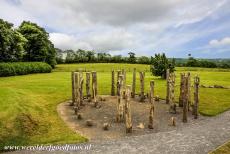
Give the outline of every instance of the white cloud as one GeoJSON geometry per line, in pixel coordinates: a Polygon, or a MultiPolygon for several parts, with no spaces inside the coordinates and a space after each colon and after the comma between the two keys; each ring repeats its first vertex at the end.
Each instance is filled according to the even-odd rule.
{"type": "Polygon", "coordinates": [[[216,47],[222,46],[220,47],[224,46],[228,46],[226,45],[230,46],[230,37],[226,37],[219,40],[217,40],[215,39],[210,41],[209,44],[210,45],[216,47]]]}

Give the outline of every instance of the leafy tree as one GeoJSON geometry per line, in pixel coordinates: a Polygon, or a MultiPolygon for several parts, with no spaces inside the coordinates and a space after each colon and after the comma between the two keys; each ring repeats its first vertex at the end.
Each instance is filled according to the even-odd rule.
{"type": "Polygon", "coordinates": [[[172,71],[173,73],[175,66],[175,60],[169,61],[165,55],[164,53],[162,54],[155,54],[155,57],[151,57],[151,70],[152,74],[156,76],[160,76],[165,79],[166,77],[166,73],[167,69],[169,69],[171,73],[172,71]]]}
{"type": "Polygon", "coordinates": [[[199,61],[192,57],[189,57],[189,58],[186,64],[187,67],[198,67],[199,65],[199,61]]]}
{"type": "Polygon", "coordinates": [[[73,50],[67,50],[65,51],[67,54],[65,62],[68,63],[73,63],[75,58],[75,54],[73,50]]]}
{"type": "Polygon", "coordinates": [[[94,62],[95,60],[95,52],[93,51],[87,51],[86,56],[88,58],[88,62],[94,62]]]}
{"type": "Polygon", "coordinates": [[[135,63],[136,61],[135,53],[134,52],[130,52],[128,53],[129,57],[129,62],[131,63],[135,63]]]}
{"type": "Polygon", "coordinates": [[[26,21],[23,21],[21,25],[19,26],[18,30],[28,41],[25,46],[25,49],[26,53],[24,56],[24,60],[27,61],[39,61],[46,62],[52,66],[53,68],[56,64],[56,60],[55,58],[56,52],[52,43],[49,39],[49,35],[45,30],[45,29],[41,27],[34,23],[26,21]]]}
{"type": "Polygon", "coordinates": [[[142,56],[138,58],[137,61],[139,64],[150,64],[150,58],[145,56],[142,56]]]}
{"type": "Polygon", "coordinates": [[[6,61],[4,62],[15,61],[21,61],[23,56],[24,50],[24,46],[27,41],[20,33],[13,29],[13,24],[9,23],[8,22],[1,19],[0,20],[0,61],[6,61]]]}

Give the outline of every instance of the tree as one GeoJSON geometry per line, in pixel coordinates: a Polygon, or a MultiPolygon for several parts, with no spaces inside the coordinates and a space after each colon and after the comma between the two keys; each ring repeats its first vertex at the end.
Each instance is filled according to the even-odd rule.
{"type": "Polygon", "coordinates": [[[23,21],[21,25],[19,26],[18,30],[28,41],[25,46],[25,50],[26,54],[24,56],[24,60],[27,61],[39,61],[46,62],[52,66],[54,68],[56,64],[56,58],[55,60],[56,53],[55,52],[54,46],[50,40],[49,39],[49,35],[45,30],[45,29],[41,27],[34,23],[26,21],[23,21]]]}
{"type": "Polygon", "coordinates": [[[131,63],[135,63],[136,61],[135,53],[134,52],[130,52],[128,53],[129,57],[129,62],[131,63]]]}
{"type": "Polygon", "coordinates": [[[169,58],[168,60],[164,53],[162,54],[155,54],[155,57],[151,57],[151,70],[152,74],[156,76],[160,76],[165,79],[166,77],[166,72],[168,68],[171,71],[169,72],[173,72],[175,67],[175,60],[169,61],[169,58]]]}
{"type": "Polygon", "coordinates": [[[21,61],[24,53],[24,46],[27,41],[25,37],[18,32],[18,31],[13,29],[13,24],[9,23],[8,22],[1,19],[0,20],[0,62],[2,61],[6,62],[13,61],[21,61]]]}

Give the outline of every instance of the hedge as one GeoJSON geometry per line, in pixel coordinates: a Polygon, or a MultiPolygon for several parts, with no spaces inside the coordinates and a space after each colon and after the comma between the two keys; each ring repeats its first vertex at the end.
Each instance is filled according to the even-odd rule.
{"type": "Polygon", "coordinates": [[[23,75],[35,73],[49,73],[52,71],[52,67],[49,64],[41,62],[15,62],[11,63],[0,63],[0,77],[12,76],[19,75],[23,75]]]}

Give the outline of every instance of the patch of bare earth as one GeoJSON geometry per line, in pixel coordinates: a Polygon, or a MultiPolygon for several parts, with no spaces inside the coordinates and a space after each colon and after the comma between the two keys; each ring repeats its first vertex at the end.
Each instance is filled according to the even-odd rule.
{"type": "Polygon", "coordinates": [[[150,108],[150,104],[146,99],[146,102],[139,102],[139,98],[131,99],[132,124],[132,133],[126,133],[125,128],[125,124],[116,122],[117,106],[117,96],[102,96],[106,101],[99,101],[100,108],[95,108],[91,102],[84,100],[84,106],[79,110],[82,115],[82,119],[78,119],[74,112],[73,106],[69,106],[69,101],[62,103],[58,105],[57,110],[60,116],[69,127],[74,131],[85,136],[92,141],[103,140],[116,139],[128,136],[136,136],[145,134],[176,130],[177,129],[181,129],[190,125],[196,124],[199,121],[205,118],[201,116],[199,119],[194,119],[190,111],[188,117],[188,123],[182,123],[182,108],[177,107],[177,114],[169,113],[169,105],[163,100],[155,101],[154,124],[154,129],[149,129],[148,126],[149,112],[150,108]],[[90,118],[93,122],[93,126],[90,127],[86,125],[86,121],[90,118]],[[103,130],[103,123],[109,123],[109,130],[103,130]],[[176,121],[176,126],[172,126],[171,117],[175,117],[176,121]],[[139,128],[141,122],[144,126],[144,128],[139,128]]]}

